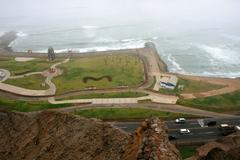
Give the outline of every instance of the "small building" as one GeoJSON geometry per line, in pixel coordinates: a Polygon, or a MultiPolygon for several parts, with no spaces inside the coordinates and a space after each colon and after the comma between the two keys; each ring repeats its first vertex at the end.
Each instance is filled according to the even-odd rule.
{"type": "Polygon", "coordinates": [[[169,89],[174,90],[177,84],[177,80],[178,80],[176,76],[172,75],[161,75],[159,80],[159,84],[161,88],[169,89]]]}

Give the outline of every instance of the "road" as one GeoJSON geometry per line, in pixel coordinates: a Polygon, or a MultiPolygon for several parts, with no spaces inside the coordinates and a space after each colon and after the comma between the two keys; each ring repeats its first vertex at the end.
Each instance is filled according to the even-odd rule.
{"type": "Polygon", "coordinates": [[[194,108],[186,107],[179,105],[166,104],[150,103],[139,103],[137,104],[132,103],[128,104],[87,104],[83,105],[83,104],[70,107],[60,108],[56,109],[56,110],[64,112],[73,112],[77,110],[87,109],[98,108],[139,108],[152,109],[152,110],[168,112],[179,113],[194,115],[202,117],[209,117],[220,118],[231,117],[235,117],[237,116],[222,113],[218,113],[209,111],[202,110],[194,108]]]}
{"type": "MultiPolygon", "coordinates": [[[[210,118],[204,119],[205,120],[213,120],[217,122],[218,123],[214,126],[204,126],[203,119],[186,120],[188,121],[184,124],[177,124],[173,121],[167,121],[165,122],[168,127],[169,136],[170,135],[176,137],[177,140],[175,140],[171,141],[175,143],[194,142],[205,142],[210,140],[214,140],[218,138],[222,137],[221,132],[218,128],[218,125],[221,124],[225,123],[231,125],[240,125],[240,117],[235,117],[233,118],[210,118]],[[179,130],[182,128],[186,128],[190,130],[192,132],[188,135],[183,135],[179,134],[179,130]]],[[[133,132],[138,126],[141,122],[114,122],[113,124],[118,127],[129,133],[133,132]]]]}

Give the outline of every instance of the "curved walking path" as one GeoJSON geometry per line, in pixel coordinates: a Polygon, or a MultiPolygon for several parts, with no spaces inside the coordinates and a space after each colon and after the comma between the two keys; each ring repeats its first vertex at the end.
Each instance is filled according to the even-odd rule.
{"type": "Polygon", "coordinates": [[[2,79],[0,79],[0,83],[6,81],[10,76],[10,72],[8,70],[4,69],[0,69],[0,71],[4,72],[5,73],[5,77],[2,79]]]}
{"type": "MultiPolygon", "coordinates": [[[[50,67],[55,70],[57,71],[54,73],[49,73],[46,75],[46,79],[45,81],[48,86],[49,84],[49,89],[45,90],[33,90],[24,88],[11,85],[3,83],[0,82],[0,90],[7,92],[9,92],[17,95],[33,97],[39,97],[54,96],[56,91],[56,87],[54,83],[51,82],[52,78],[59,75],[60,74],[58,69],[56,67],[61,64],[66,63],[70,60],[68,59],[66,59],[62,62],[60,62],[55,64],[50,67]]],[[[23,76],[28,76],[36,74],[42,74],[45,72],[32,72],[34,73],[29,73],[22,75],[17,76],[13,76],[12,79],[21,78],[25,77],[23,76]]],[[[10,78],[10,74],[7,76],[6,76],[5,80],[9,78],[10,78]]],[[[46,73],[49,71],[45,71],[46,73]]]]}
{"type": "Polygon", "coordinates": [[[186,99],[190,99],[194,98],[207,97],[219,95],[233,92],[239,90],[240,90],[240,79],[238,78],[234,79],[224,78],[204,77],[197,76],[181,75],[177,75],[180,77],[191,80],[199,81],[203,81],[205,82],[223,86],[222,88],[208,91],[204,92],[194,93],[185,93],[180,95],[186,99]]]}

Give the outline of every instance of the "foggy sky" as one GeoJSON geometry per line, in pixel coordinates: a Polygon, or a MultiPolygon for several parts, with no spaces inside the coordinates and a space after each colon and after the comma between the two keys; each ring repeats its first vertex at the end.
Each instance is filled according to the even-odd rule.
{"type": "Polygon", "coordinates": [[[185,25],[200,26],[217,27],[215,26],[235,27],[240,26],[240,1],[238,0],[0,0],[0,22],[1,24],[1,19],[8,18],[20,17],[20,24],[22,19],[26,24],[26,21],[35,21],[33,20],[44,21],[50,20],[57,21],[63,19],[68,19],[71,21],[78,21],[94,23],[96,20],[108,23],[111,22],[118,22],[121,24],[136,23],[139,21],[155,21],[164,24],[166,28],[169,25],[173,27],[185,25]]]}

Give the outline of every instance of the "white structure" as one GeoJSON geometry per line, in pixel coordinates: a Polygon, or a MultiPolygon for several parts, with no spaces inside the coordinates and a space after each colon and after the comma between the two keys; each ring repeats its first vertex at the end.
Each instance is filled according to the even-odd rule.
{"type": "Polygon", "coordinates": [[[177,80],[178,80],[176,76],[174,75],[161,75],[159,80],[159,84],[161,88],[171,89],[171,90],[175,89],[175,88],[177,84],[177,80]]]}

